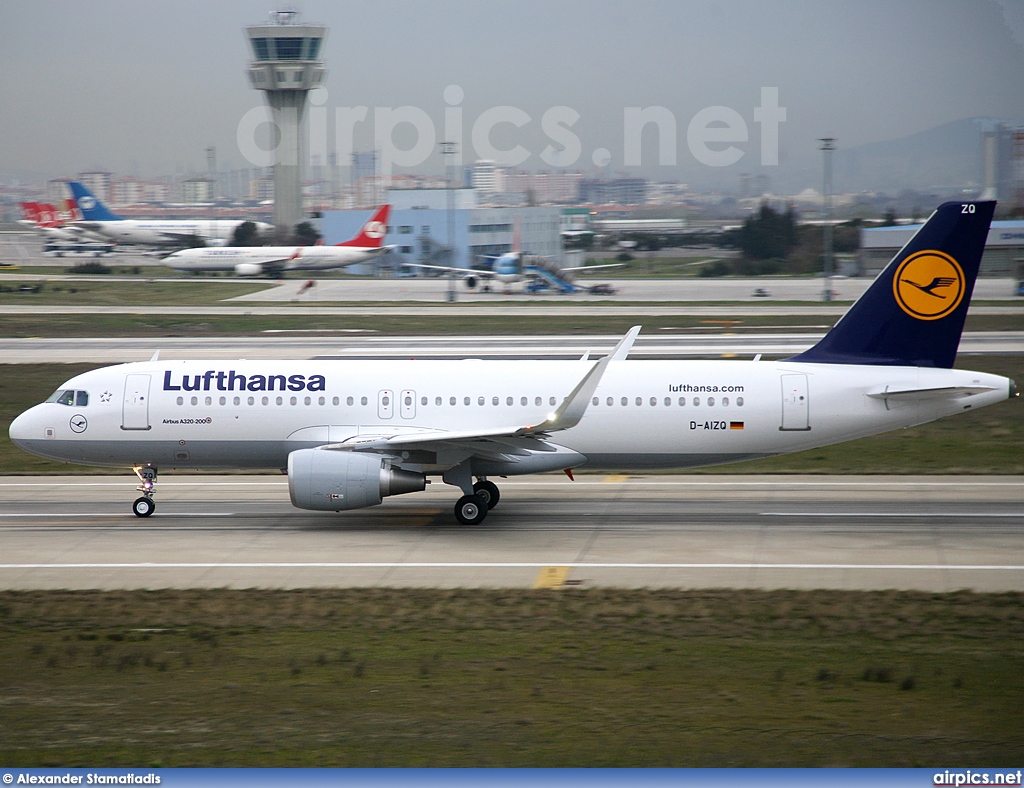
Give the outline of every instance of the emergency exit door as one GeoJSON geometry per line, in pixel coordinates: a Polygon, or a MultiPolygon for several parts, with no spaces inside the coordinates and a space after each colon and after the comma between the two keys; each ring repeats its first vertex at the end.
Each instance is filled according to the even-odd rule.
{"type": "Polygon", "coordinates": [[[782,422],[779,430],[786,431],[807,431],[811,429],[809,422],[808,376],[804,374],[785,374],[781,376],[782,396],[782,422]]]}

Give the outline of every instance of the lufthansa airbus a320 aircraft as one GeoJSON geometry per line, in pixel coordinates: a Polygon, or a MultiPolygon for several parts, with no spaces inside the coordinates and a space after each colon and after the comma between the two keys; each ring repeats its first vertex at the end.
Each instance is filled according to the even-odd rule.
{"type": "Polygon", "coordinates": [[[46,458],[85,464],[133,467],[141,481],[135,515],[151,515],[157,469],[286,468],[292,504],[302,509],[338,511],[377,505],[384,497],[423,490],[431,475],[462,490],[454,514],[462,524],[479,524],[500,499],[493,477],[583,468],[638,469],[700,466],[794,452],[915,425],[996,403],[1018,394],[1013,381],[996,375],[952,369],[994,208],[993,201],[944,203],[825,337],[805,353],[780,361],[646,361],[626,359],[639,327],[634,328],[601,360],[417,361],[151,361],[97,369],[68,380],[49,400],[26,411],[12,422],[9,435],[19,447],[46,458]]]}

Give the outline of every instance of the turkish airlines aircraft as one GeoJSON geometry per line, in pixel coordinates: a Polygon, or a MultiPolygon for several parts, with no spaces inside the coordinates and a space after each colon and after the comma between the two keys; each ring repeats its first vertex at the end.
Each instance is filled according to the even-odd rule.
{"type": "Polygon", "coordinates": [[[183,271],[233,271],[240,276],[275,275],[285,271],[302,270],[324,270],[344,267],[367,261],[391,248],[384,245],[390,205],[382,205],[370,218],[355,237],[338,245],[243,247],[196,248],[177,251],[160,261],[165,265],[183,271]]]}
{"type": "Polygon", "coordinates": [[[20,203],[23,217],[18,223],[33,228],[39,232],[49,241],[60,241],[79,242],[96,240],[101,237],[68,223],[76,219],[77,209],[74,200],[64,200],[64,209],[59,209],[51,204],[43,204],[32,202],[20,203]]]}
{"type": "MultiPolygon", "coordinates": [[[[165,245],[180,244],[199,238],[210,244],[223,244],[231,239],[236,228],[245,221],[237,219],[227,220],[166,220],[124,219],[114,214],[81,183],[71,181],[70,186],[82,216],[82,220],[74,222],[72,226],[86,229],[118,243],[149,245],[165,245]]],[[[261,232],[273,229],[271,225],[256,221],[257,230],[261,232]]]]}
{"type": "Polygon", "coordinates": [[[10,426],[11,440],[24,450],[53,459],[86,464],[134,467],[141,480],[135,515],[151,515],[157,468],[287,468],[292,504],[303,509],[337,511],[378,505],[384,497],[423,490],[430,475],[460,489],[454,515],[463,524],[479,524],[500,499],[493,477],[588,468],[619,470],[701,466],[800,451],[931,421],[1018,396],[1014,382],[996,375],[952,369],[995,203],[989,201],[943,204],[818,345],[795,357],[779,361],[627,360],[639,327],[632,328],[612,352],[600,360],[418,361],[151,361],[96,369],[70,379],[47,401],[18,416],[10,426]]]}

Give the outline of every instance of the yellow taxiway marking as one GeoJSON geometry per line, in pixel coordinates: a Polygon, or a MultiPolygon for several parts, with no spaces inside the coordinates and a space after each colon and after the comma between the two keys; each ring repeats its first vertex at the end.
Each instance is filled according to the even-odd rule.
{"type": "Polygon", "coordinates": [[[540,571],[532,586],[533,589],[559,589],[564,585],[568,577],[571,568],[567,566],[545,566],[540,571]]]}
{"type": "Polygon", "coordinates": [[[630,476],[625,474],[614,474],[604,477],[603,482],[618,483],[624,482],[629,480],[630,476]]]}

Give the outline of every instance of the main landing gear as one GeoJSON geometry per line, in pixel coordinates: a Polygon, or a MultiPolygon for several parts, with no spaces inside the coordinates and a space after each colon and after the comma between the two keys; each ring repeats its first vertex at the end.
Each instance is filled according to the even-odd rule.
{"type": "Polygon", "coordinates": [[[496,506],[500,498],[499,488],[492,482],[481,478],[472,487],[474,493],[462,496],[455,505],[455,516],[460,523],[466,525],[477,525],[484,520],[489,510],[496,506]]]}
{"type": "Polygon", "coordinates": [[[151,465],[133,468],[141,483],[136,489],[144,494],[134,501],[132,507],[133,513],[139,517],[149,517],[155,510],[155,503],[153,499],[157,477],[157,468],[151,465]]]}

